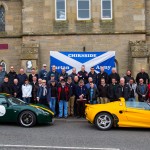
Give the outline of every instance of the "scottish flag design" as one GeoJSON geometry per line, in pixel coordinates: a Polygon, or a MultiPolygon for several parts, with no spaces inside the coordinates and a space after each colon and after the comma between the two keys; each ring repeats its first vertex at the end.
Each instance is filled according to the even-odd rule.
{"type": "Polygon", "coordinates": [[[58,72],[61,72],[61,69],[64,67],[69,75],[72,71],[72,69],[74,66],[77,70],[77,72],[81,70],[81,66],[84,65],[85,65],[86,71],[88,71],[89,72],[91,67],[94,67],[96,72],[99,73],[100,69],[100,66],[104,66],[105,70],[109,75],[111,72],[112,67],[115,67],[115,51],[101,52],[66,52],[50,51],[50,64],[51,68],[54,64],[56,67],[58,72]]]}

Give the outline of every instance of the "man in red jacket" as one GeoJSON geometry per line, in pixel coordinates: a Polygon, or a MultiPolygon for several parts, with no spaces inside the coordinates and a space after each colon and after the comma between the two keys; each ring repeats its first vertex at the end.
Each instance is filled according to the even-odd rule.
{"type": "Polygon", "coordinates": [[[68,91],[70,91],[68,86],[66,84],[64,79],[62,79],[61,82],[61,84],[58,88],[58,95],[59,109],[59,118],[62,118],[64,113],[64,118],[67,118],[68,116],[68,101],[70,96],[70,92],[68,91]]]}

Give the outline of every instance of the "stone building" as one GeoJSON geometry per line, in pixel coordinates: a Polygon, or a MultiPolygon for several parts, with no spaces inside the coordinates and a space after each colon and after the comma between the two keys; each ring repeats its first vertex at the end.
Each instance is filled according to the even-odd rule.
{"type": "Polygon", "coordinates": [[[116,64],[120,75],[123,75],[127,69],[132,69],[134,76],[143,66],[149,73],[149,65],[150,29],[150,0],[77,0],[0,0],[0,61],[8,72],[10,67],[12,64],[17,72],[21,66],[22,67],[26,68],[26,63],[32,59],[33,66],[39,69],[41,68],[43,63],[45,63],[49,66],[49,62],[50,50],[57,51],[83,51],[83,47],[87,51],[116,51],[116,64]]]}

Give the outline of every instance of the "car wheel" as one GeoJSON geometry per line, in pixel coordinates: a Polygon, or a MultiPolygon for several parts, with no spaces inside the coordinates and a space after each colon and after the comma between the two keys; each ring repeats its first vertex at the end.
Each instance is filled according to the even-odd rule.
{"type": "Polygon", "coordinates": [[[95,121],[95,125],[96,125],[98,129],[103,130],[108,130],[112,128],[113,124],[113,120],[112,116],[108,113],[100,113],[96,116],[95,121]]]}
{"type": "Polygon", "coordinates": [[[36,123],[36,117],[34,113],[30,111],[23,111],[19,116],[19,122],[21,126],[27,127],[31,127],[35,125],[36,123]]]}

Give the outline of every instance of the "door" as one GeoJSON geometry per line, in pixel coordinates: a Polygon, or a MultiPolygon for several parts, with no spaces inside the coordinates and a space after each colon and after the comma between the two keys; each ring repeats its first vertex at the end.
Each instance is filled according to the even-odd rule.
{"type": "Polygon", "coordinates": [[[13,107],[14,106],[10,105],[9,104],[6,97],[0,97],[0,122],[13,122],[14,120],[14,116],[13,118],[14,114],[13,107]]]}
{"type": "Polygon", "coordinates": [[[126,102],[126,109],[125,113],[127,117],[127,119],[131,122],[139,124],[137,125],[140,126],[140,124],[146,125],[149,124],[150,126],[150,105],[144,102],[126,102]]]}

